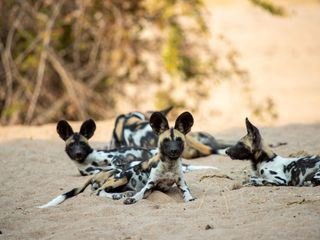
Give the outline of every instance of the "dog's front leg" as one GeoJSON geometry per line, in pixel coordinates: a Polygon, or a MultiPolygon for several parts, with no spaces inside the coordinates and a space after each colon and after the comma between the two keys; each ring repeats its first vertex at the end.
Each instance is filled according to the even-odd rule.
{"type": "Polygon", "coordinates": [[[183,174],[180,174],[180,176],[177,183],[178,188],[180,189],[183,195],[183,198],[185,202],[187,202],[195,200],[197,198],[194,198],[191,194],[190,190],[185,181],[184,178],[183,174]]]}
{"type": "Polygon", "coordinates": [[[158,154],[154,156],[147,161],[143,162],[141,166],[142,166],[142,170],[146,170],[152,167],[152,166],[156,166],[156,165],[160,160],[160,155],[158,154]]]}
{"type": "Polygon", "coordinates": [[[124,204],[132,204],[137,202],[143,198],[147,198],[151,193],[153,189],[155,186],[155,182],[151,180],[149,180],[143,188],[133,196],[126,199],[125,198],[124,204]]]}
{"type": "Polygon", "coordinates": [[[320,168],[314,175],[312,178],[311,183],[312,181],[313,186],[317,186],[320,185],[320,168]]]}

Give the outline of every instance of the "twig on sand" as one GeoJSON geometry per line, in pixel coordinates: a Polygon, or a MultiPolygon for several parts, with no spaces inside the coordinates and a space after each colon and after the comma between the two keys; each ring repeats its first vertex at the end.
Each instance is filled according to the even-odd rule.
{"type": "Polygon", "coordinates": [[[228,214],[230,212],[229,209],[228,199],[227,198],[223,192],[221,192],[222,197],[223,196],[226,208],[228,214]]]}
{"type": "Polygon", "coordinates": [[[308,153],[308,152],[304,150],[299,150],[301,151],[294,152],[289,154],[289,157],[303,157],[316,155],[320,156],[320,153],[314,154],[308,153]]]}
{"type": "Polygon", "coordinates": [[[320,199],[307,199],[307,201],[304,197],[302,200],[295,201],[286,203],[287,207],[288,206],[295,204],[299,204],[308,203],[320,201],[320,199]]]}
{"type": "Polygon", "coordinates": [[[232,180],[235,180],[229,176],[225,174],[211,174],[209,175],[203,175],[200,179],[199,181],[201,182],[203,180],[209,178],[224,178],[232,180]]]}
{"type": "Polygon", "coordinates": [[[202,208],[203,204],[205,200],[206,194],[208,189],[206,188],[203,194],[202,199],[198,207],[198,209],[202,208]]]}

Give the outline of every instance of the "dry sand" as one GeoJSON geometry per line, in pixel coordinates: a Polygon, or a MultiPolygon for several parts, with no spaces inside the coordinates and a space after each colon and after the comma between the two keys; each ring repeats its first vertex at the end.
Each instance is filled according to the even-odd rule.
{"type": "MultiPolygon", "coordinates": [[[[50,124],[39,128],[9,127],[0,129],[1,140],[0,145],[0,179],[1,183],[0,200],[0,239],[143,239],[304,239],[320,239],[320,187],[244,187],[233,190],[246,176],[250,171],[250,164],[246,161],[233,161],[223,156],[212,156],[187,162],[198,164],[204,164],[218,167],[220,171],[205,170],[186,174],[186,179],[197,200],[190,203],[184,203],[176,188],[168,194],[155,192],[147,199],[130,206],[123,205],[121,201],[115,201],[90,195],[90,190],[53,208],[45,209],[38,209],[34,207],[43,204],[57,195],[83,183],[85,178],[78,175],[76,168],[64,152],[64,145],[55,132],[55,125],[50,124]],[[233,179],[215,177],[201,178],[208,175],[229,176],[233,179]]],[[[298,150],[304,150],[310,153],[318,153],[320,148],[320,124],[316,125],[293,125],[277,128],[263,128],[262,132],[268,142],[287,141],[288,145],[275,149],[279,154],[285,155],[298,150]]],[[[110,129],[111,121],[98,123],[98,134],[92,138],[93,146],[102,147],[111,132],[101,134],[101,129],[110,129]]],[[[225,139],[235,139],[244,134],[244,129],[238,128],[213,134],[225,139]]]]}
{"type": "MultiPolygon", "coordinates": [[[[168,194],[157,192],[152,194],[148,199],[131,206],[127,206],[118,201],[91,196],[89,190],[78,196],[56,207],[48,209],[38,209],[34,207],[43,204],[57,195],[83,183],[86,178],[79,176],[75,167],[64,152],[64,143],[57,137],[54,124],[37,127],[0,127],[0,223],[1,239],[320,239],[320,187],[244,187],[232,190],[250,171],[250,163],[243,161],[234,161],[222,156],[213,156],[191,161],[191,163],[217,166],[221,171],[199,171],[186,174],[186,178],[193,194],[197,197],[196,201],[185,204],[176,189],[168,194]],[[204,175],[229,175],[232,179],[213,177],[201,180],[204,175]]],[[[275,149],[280,155],[287,155],[295,151],[304,150],[310,153],[320,153],[320,114],[319,110],[320,70],[320,35],[319,31],[320,15],[320,4],[291,5],[289,18],[274,18],[260,9],[236,0],[242,4],[223,4],[212,7],[213,18],[212,27],[213,33],[218,35],[222,33],[239,49],[243,65],[250,70],[258,95],[262,97],[270,95],[275,98],[280,115],[279,121],[274,124],[282,127],[263,128],[262,133],[268,142],[286,141],[288,145],[275,149]],[[291,124],[297,122],[306,124],[291,124]]],[[[196,121],[203,116],[196,116],[195,130],[206,130],[219,137],[230,139],[236,139],[244,134],[243,121],[248,112],[241,108],[240,96],[231,94],[237,90],[230,84],[226,83],[216,92],[212,104],[221,110],[221,114],[208,121],[196,121]]],[[[98,122],[98,131],[92,140],[94,146],[102,147],[110,137],[113,121],[98,122]]],[[[208,112],[203,111],[203,115],[208,116],[208,112]]]]}

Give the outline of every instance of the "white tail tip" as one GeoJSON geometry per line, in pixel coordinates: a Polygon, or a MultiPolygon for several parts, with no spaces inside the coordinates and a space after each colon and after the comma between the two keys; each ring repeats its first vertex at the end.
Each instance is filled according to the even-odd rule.
{"type": "Polygon", "coordinates": [[[46,204],[39,206],[36,207],[38,208],[46,208],[58,205],[64,201],[65,201],[66,197],[63,195],[59,195],[59,196],[55,198],[46,204]]]}
{"type": "Polygon", "coordinates": [[[217,150],[217,154],[220,155],[227,155],[226,152],[226,150],[230,147],[223,149],[221,149],[217,150]]]}
{"type": "Polygon", "coordinates": [[[183,166],[183,171],[186,172],[194,171],[199,170],[209,169],[220,170],[216,167],[210,166],[190,165],[186,165],[188,166],[183,166]]]}

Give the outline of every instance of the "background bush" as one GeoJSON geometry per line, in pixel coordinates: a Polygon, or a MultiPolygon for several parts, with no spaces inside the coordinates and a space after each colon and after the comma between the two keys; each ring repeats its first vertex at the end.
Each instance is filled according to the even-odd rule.
{"type": "MultiPolygon", "coordinates": [[[[249,81],[247,72],[237,66],[235,51],[231,49],[227,59],[229,64],[227,68],[218,68],[217,57],[208,45],[208,30],[204,17],[206,13],[202,2],[197,0],[168,0],[164,1],[148,0],[141,1],[135,0],[82,0],[55,1],[51,0],[35,1],[3,0],[0,4],[1,11],[0,32],[0,48],[1,52],[0,77],[1,84],[0,93],[0,115],[2,124],[38,124],[55,121],[61,118],[72,120],[82,120],[89,116],[98,119],[114,116],[118,101],[126,101],[128,94],[125,86],[129,84],[136,87],[142,86],[141,92],[150,90],[145,86],[158,85],[155,96],[155,107],[160,108],[172,105],[183,108],[187,106],[195,111],[198,103],[189,105],[188,100],[206,98],[213,83],[235,76],[246,85],[249,81]],[[178,98],[177,89],[183,89],[184,85],[189,97],[178,98]]],[[[272,100],[268,100],[263,108],[259,105],[252,106],[253,112],[260,114],[266,109],[276,117],[272,100]]],[[[139,106],[138,99],[130,98],[134,107],[139,106]]],[[[245,91],[250,92],[248,87],[245,91]]]]}

